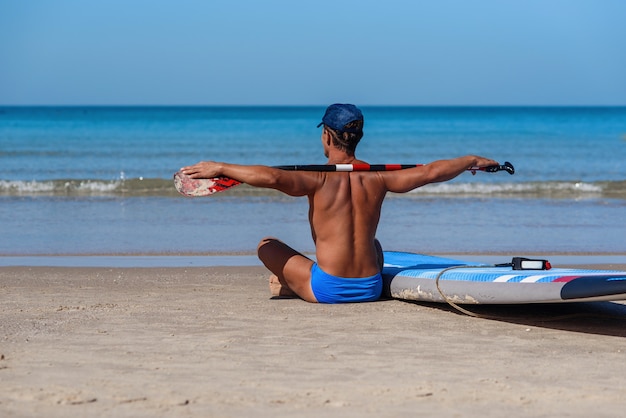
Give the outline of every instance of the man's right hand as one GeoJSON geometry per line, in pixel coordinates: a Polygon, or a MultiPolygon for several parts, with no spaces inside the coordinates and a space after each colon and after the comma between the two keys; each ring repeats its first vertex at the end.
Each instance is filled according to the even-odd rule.
{"type": "Polygon", "coordinates": [[[202,161],[190,166],[183,167],[180,171],[185,174],[194,179],[213,178],[218,177],[222,175],[222,166],[220,163],[209,161],[202,161]]]}

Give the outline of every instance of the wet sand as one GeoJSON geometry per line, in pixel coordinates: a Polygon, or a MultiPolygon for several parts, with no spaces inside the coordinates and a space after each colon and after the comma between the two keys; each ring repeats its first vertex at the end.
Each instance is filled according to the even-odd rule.
{"type": "MultiPolygon", "coordinates": [[[[469,317],[445,305],[385,300],[368,304],[316,305],[293,299],[271,299],[267,285],[267,271],[259,266],[236,267],[132,268],[0,267],[0,416],[7,417],[45,416],[50,417],[85,416],[113,417],[168,416],[342,416],[452,416],[475,417],[529,416],[622,416],[626,402],[626,302],[603,302],[532,306],[473,306],[469,308],[491,319],[469,317]]],[[[623,264],[599,267],[626,269],[623,264]]]]}

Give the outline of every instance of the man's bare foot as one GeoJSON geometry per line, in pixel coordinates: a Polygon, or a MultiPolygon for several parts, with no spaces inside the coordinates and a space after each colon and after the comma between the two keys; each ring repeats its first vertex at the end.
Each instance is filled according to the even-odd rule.
{"type": "Polygon", "coordinates": [[[298,297],[292,290],[287,287],[282,285],[276,275],[271,275],[269,279],[269,284],[270,292],[272,296],[281,297],[298,297]]]}

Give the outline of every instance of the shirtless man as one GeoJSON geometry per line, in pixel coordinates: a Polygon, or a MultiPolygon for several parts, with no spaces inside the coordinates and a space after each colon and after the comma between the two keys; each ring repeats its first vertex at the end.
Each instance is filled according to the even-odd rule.
{"type": "MultiPolygon", "coordinates": [[[[258,246],[258,257],[273,274],[270,280],[270,287],[276,295],[294,294],[308,302],[332,303],[374,301],[382,295],[382,250],[375,237],[383,201],[387,192],[403,193],[427,184],[450,180],[472,167],[483,167],[499,164],[494,160],[471,155],[453,159],[437,161],[418,167],[397,171],[363,172],[323,172],[287,171],[264,166],[248,166],[214,162],[202,162],[183,168],[182,172],[193,178],[229,177],[253,186],[275,189],[292,196],[307,196],[309,201],[309,219],[316,250],[316,263],[277,239],[269,237],[262,239],[258,246]]],[[[363,134],[363,117],[359,108],[349,104],[335,104],[328,107],[319,126],[323,126],[321,138],[324,154],[328,159],[327,164],[354,164],[365,163],[355,157],[355,149],[363,134]]]]}

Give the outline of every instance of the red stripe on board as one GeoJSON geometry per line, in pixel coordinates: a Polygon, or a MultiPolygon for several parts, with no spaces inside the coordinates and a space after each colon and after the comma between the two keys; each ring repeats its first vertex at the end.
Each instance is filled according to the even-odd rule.
{"type": "Polygon", "coordinates": [[[580,276],[562,276],[552,281],[555,282],[569,282],[573,280],[582,277],[580,276]]]}
{"type": "Polygon", "coordinates": [[[356,171],[369,171],[370,169],[370,165],[368,164],[353,164],[353,170],[356,171]]]}

